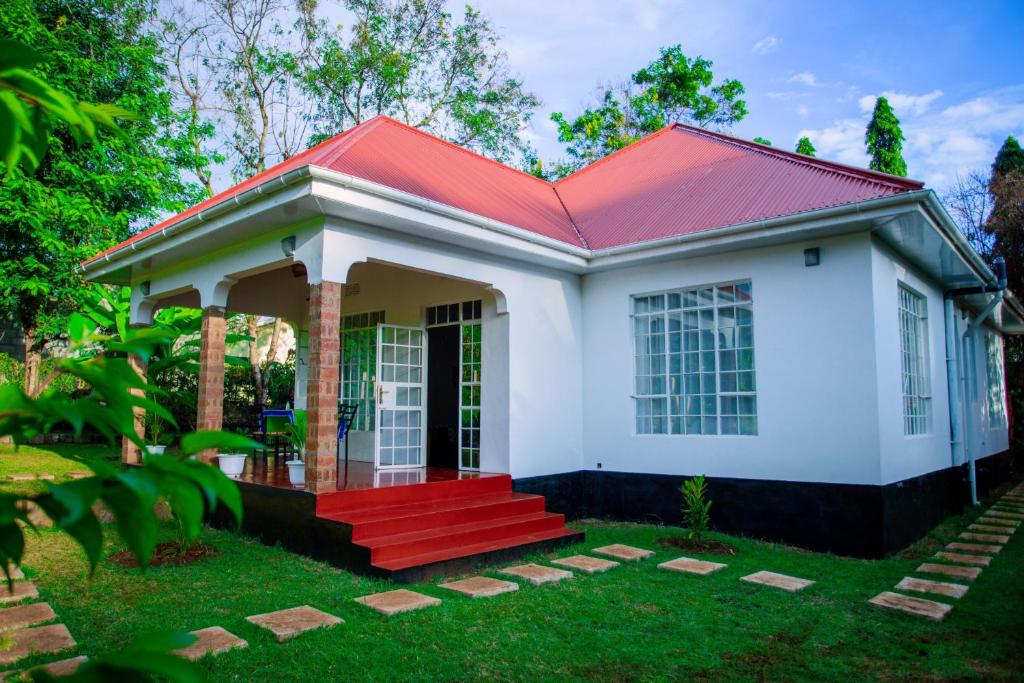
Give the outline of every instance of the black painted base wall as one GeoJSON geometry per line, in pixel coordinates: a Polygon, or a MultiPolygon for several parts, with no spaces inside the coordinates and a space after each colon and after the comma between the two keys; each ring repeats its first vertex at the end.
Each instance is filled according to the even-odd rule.
{"type": "MultiPolygon", "coordinates": [[[[727,533],[786,543],[813,550],[866,558],[883,557],[908,547],[948,516],[961,512],[970,500],[966,465],[935,472],[883,486],[834,484],[708,477],[708,496],[713,501],[711,527],[727,533]]],[[[679,487],[688,478],[683,476],[586,470],[547,476],[513,480],[514,490],[545,495],[548,510],[564,513],[571,519],[591,517],[674,525],[681,523],[679,487]]],[[[1013,475],[1015,458],[1008,451],[976,461],[979,496],[983,496],[1013,475]]]]}

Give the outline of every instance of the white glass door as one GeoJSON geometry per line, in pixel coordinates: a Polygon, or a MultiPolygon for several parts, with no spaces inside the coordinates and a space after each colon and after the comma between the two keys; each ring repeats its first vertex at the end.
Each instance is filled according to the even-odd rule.
{"type": "Polygon", "coordinates": [[[423,467],[425,463],[425,428],[424,409],[425,401],[424,380],[425,344],[426,336],[422,328],[379,324],[377,338],[377,383],[378,387],[375,450],[375,464],[378,469],[423,467]]]}

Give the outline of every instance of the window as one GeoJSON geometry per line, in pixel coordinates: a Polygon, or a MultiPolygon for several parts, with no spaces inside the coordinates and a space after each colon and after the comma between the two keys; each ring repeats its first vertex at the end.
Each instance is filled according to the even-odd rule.
{"type": "Polygon", "coordinates": [[[634,334],[635,392],[635,428],[637,434],[692,434],[757,435],[751,282],[747,282],[670,291],[632,298],[634,334]]]}
{"type": "Polygon", "coordinates": [[[341,400],[345,402],[357,402],[358,408],[351,429],[361,431],[373,431],[375,427],[375,412],[377,324],[385,322],[384,311],[343,315],[341,327],[342,335],[341,400]]]}
{"type": "Polygon", "coordinates": [[[899,318],[903,400],[904,431],[906,435],[927,434],[929,427],[929,408],[930,390],[929,367],[927,353],[927,319],[926,302],[923,297],[901,284],[898,289],[899,301],[899,318]]]}
{"type": "Polygon", "coordinates": [[[1004,390],[1004,376],[1002,343],[999,336],[987,331],[985,336],[986,346],[987,396],[989,423],[990,428],[998,428],[1007,426],[1004,390]]]}

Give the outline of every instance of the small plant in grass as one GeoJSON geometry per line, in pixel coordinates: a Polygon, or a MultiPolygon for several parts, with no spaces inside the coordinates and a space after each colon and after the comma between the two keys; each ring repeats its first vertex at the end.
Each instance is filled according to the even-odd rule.
{"type": "Polygon", "coordinates": [[[686,481],[680,488],[683,500],[682,513],[685,526],[688,530],[688,538],[697,543],[703,542],[705,533],[708,528],[710,516],[711,501],[707,499],[707,484],[704,475],[697,475],[686,481]]]}

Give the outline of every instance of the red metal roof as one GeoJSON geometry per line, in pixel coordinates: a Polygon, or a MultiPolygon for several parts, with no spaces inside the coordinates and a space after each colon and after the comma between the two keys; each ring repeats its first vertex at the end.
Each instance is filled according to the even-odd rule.
{"type": "Polygon", "coordinates": [[[681,124],[672,125],[553,184],[481,156],[389,118],[380,115],[354,127],[243,182],[135,236],[90,260],[99,258],[285,173],[308,165],[341,172],[518,227],[571,245],[600,249],[687,234],[869,199],[922,188],[922,183],[795,154],[681,124]]]}

